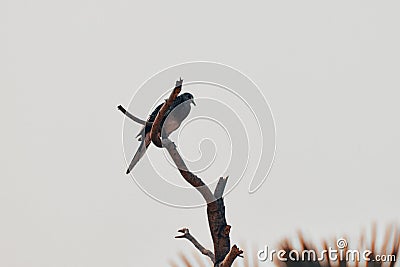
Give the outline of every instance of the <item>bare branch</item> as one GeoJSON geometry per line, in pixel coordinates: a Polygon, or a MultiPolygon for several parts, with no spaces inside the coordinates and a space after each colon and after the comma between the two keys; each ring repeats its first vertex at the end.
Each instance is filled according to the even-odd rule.
{"type": "Polygon", "coordinates": [[[226,256],[222,263],[218,266],[221,267],[231,267],[234,261],[237,257],[241,257],[241,256],[243,253],[243,251],[239,249],[236,245],[234,245],[226,256]]]}
{"type": "Polygon", "coordinates": [[[164,104],[157,115],[153,123],[152,128],[150,133],[152,141],[156,146],[166,148],[182,176],[185,180],[199,191],[207,203],[207,216],[214,247],[214,255],[215,257],[214,266],[231,266],[231,265],[236,257],[244,253],[235,246],[231,250],[230,243],[230,239],[229,235],[231,226],[227,224],[225,216],[225,208],[222,196],[227,180],[226,178],[222,178],[216,188],[215,194],[213,194],[207,185],[198,177],[189,171],[185,163],[179,153],[174,143],[168,139],[161,140],[160,138],[161,122],[166,112],[172,104],[180,92],[182,87],[182,78],[176,84],[168,99],[164,104]],[[216,199],[215,195],[220,196],[216,199]]]}
{"type": "Polygon", "coordinates": [[[179,230],[177,231],[183,233],[183,235],[177,236],[174,238],[184,238],[188,240],[204,255],[208,256],[214,264],[215,260],[215,257],[213,253],[209,250],[205,248],[190,234],[189,229],[185,228],[179,230]]]}
{"type": "Polygon", "coordinates": [[[215,189],[214,194],[215,198],[218,199],[222,197],[225,189],[226,183],[227,185],[227,181],[229,177],[228,175],[226,178],[220,177],[220,178],[215,189]]]}
{"type": "Polygon", "coordinates": [[[181,90],[183,81],[181,78],[180,80],[176,82],[176,85],[174,89],[171,93],[169,97],[161,108],[156,117],[153,123],[150,134],[152,141],[156,146],[161,148],[162,147],[162,143],[160,138],[161,134],[161,123],[165,115],[165,114],[176,98],[179,94],[181,90]]]}
{"type": "Polygon", "coordinates": [[[146,124],[150,125],[153,123],[150,123],[139,118],[128,112],[125,108],[120,105],[119,104],[118,108],[122,113],[135,122],[140,123],[138,124],[146,125],[146,124]]]}
{"type": "Polygon", "coordinates": [[[222,262],[230,249],[230,240],[229,235],[231,226],[227,225],[225,215],[225,208],[223,198],[216,199],[214,195],[201,179],[189,171],[188,170],[174,143],[168,139],[163,140],[163,145],[167,150],[174,161],[184,179],[199,191],[207,202],[207,213],[210,231],[212,236],[214,246],[215,264],[222,262]]]}
{"type": "Polygon", "coordinates": [[[198,177],[189,171],[188,170],[182,158],[176,148],[176,146],[173,142],[168,139],[164,139],[162,142],[163,146],[166,148],[178,169],[181,174],[185,180],[199,191],[207,203],[210,203],[215,201],[216,199],[213,194],[205,183],[198,177]]]}

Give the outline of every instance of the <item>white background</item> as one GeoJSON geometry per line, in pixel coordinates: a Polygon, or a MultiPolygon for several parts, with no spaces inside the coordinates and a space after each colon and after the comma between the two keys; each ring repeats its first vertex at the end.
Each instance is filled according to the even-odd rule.
{"type": "Polygon", "coordinates": [[[399,174],[398,163],[400,147],[399,106],[400,37],[399,3],[395,1],[284,1],[235,4],[231,2],[203,2],[193,3],[173,1],[153,2],[75,0],[69,1],[0,1],[1,170],[0,189],[0,265],[9,267],[82,266],[164,266],[180,252],[193,252],[189,242],[173,239],[177,229],[186,225],[205,246],[212,248],[204,209],[177,209],[160,204],[147,196],[124,174],[126,166],[122,150],[122,115],[115,110],[118,104],[127,105],[134,90],[153,74],[168,66],[192,60],[210,60],[230,65],[242,71],[257,83],[270,103],[275,118],[277,131],[277,151],[275,163],[267,181],[255,195],[247,195],[247,186],[239,186],[226,200],[228,222],[232,225],[232,242],[255,244],[260,249],[266,244],[273,246],[284,237],[294,238],[298,229],[302,229],[308,237],[318,240],[337,237],[346,233],[356,241],[360,230],[376,221],[382,230],[387,223],[399,223],[399,174]]]}

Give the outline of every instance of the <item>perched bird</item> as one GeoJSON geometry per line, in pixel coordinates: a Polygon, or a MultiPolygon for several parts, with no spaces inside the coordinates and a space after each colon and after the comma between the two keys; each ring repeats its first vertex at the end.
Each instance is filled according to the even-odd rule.
{"type": "MultiPolygon", "coordinates": [[[[189,115],[191,108],[191,104],[195,104],[193,95],[189,93],[185,93],[178,96],[174,101],[170,107],[165,114],[161,123],[161,135],[162,139],[168,138],[171,133],[178,129],[184,119],[189,115]]],[[[138,139],[141,143],[132,160],[126,172],[128,175],[134,167],[143,156],[151,142],[150,132],[154,121],[163,104],[159,104],[155,109],[149,116],[145,124],[142,129],[136,137],[140,137],[138,139]]]]}

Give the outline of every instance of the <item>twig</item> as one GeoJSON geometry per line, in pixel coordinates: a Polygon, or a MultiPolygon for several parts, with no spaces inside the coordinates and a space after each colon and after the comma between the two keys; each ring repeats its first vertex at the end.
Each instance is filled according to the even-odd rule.
{"type": "Polygon", "coordinates": [[[204,255],[208,256],[214,264],[215,260],[215,257],[213,253],[209,250],[205,248],[190,234],[189,229],[185,228],[179,230],[177,231],[183,233],[183,235],[177,236],[174,238],[184,238],[188,240],[204,255]]]}
{"type": "Polygon", "coordinates": [[[169,97],[159,111],[153,123],[150,134],[152,141],[156,146],[161,148],[162,147],[162,143],[160,138],[161,134],[161,123],[163,119],[165,114],[176,98],[179,94],[181,90],[183,81],[181,78],[178,82],[177,80],[174,90],[171,93],[169,97]]]}
{"type": "Polygon", "coordinates": [[[222,263],[217,267],[231,267],[234,261],[237,257],[240,257],[243,252],[243,251],[239,249],[236,245],[234,245],[226,256],[222,263]]]}
{"type": "Polygon", "coordinates": [[[224,190],[227,183],[228,178],[229,176],[225,177],[227,178],[220,177],[220,178],[215,189],[214,194],[215,198],[218,199],[222,197],[223,195],[224,190]]]}

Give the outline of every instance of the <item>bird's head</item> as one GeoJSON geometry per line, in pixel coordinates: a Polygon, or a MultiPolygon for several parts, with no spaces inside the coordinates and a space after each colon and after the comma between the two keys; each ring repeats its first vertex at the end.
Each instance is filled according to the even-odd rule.
{"type": "Polygon", "coordinates": [[[183,101],[181,102],[187,101],[191,101],[189,102],[196,106],[196,103],[195,103],[193,95],[189,93],[185,93],[181,95],[183,101]]]}

